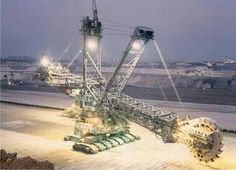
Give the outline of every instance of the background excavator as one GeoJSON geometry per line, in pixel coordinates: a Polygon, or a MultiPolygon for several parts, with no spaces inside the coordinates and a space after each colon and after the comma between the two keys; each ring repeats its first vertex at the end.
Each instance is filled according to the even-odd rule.
{"type": "Polygon", "coordinates": [[[95,0],[93,2],[93,18],[85,17],[82,21],[81,33],[83,37],[83,46],[82,50],[83,58],[83,76],[81,77],[70,72],[62,67],[58,67],[56,63],[45,66],[41,69],[41,78],[53,86],[61,86],[62,84],[55,80],[59,78],[64,80],[68,86],[76,87],[79,91],[75,98],[77,99],[75,103],[72,107],[65,111],[65,115],[77,118],[76,124],[74,130],[74,134],[65,137],[65,140],[70,140],[75,142],[73,149],[90,153],[94,153],[141,139],[137,136],[129,132],[130,128],[127,119],[137,123],[147,128],[166,143],[180,143],[185,144],[189,148],[193,155],[201,161],[207,162],[214,161],[222,151],[222,135],[215,121],[209,118],[204,117],[195,119],[185,118],[180,118],[173,112],[165,113],[161,110],[149,104],[143,102],[125,94],[122,92],[138,62],[142,55],[147,44],[154,41],[154,31],[150,28],[141,26],[137,26],[131,36],[131,40],[126,48],[120,61],[109,80],[106,81],[101,72],[101,52],[102,24],[98,19],[95,0]]]}

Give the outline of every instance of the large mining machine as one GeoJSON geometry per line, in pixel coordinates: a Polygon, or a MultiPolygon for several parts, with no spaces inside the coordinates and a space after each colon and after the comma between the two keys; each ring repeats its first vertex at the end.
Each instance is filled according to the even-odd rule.
{"type": "Polygon", "coordinates": [[[83,76],[79,86],[80,94],[76,96],[77,101],[73,107],[68,109],[67,113],[72,112],[77,119],[73,135],[66,136],[64,140],[70,140],[75,142],[73,149],[90,153],[95,153],[125,144],[140,139],[138,136],[130,133],[130,128],[127,119],[137,123],[147,128],[166,143],[180,143],[185,144],[189,148],[193,155],[201,161],[207,162],[214,161],[222,151],[222,135],[215,121],[207,117],[203,117],[195,119],[185,118],[180,118],[173,112],[165,113],[161,110],[149,104],[143,102],[125,94],[122,92],[144,51],[146,45],[154,40],[154,32],[151,28],[140,26],[136,27],[126,48],[120,61],[109,80],[106,82],[101,73],[101,47],[100,42],[102,38],[102,23],[98,20],[96,4],[93,0],[93,18],[85,17],[82,21],[82,26],[81,31],[83,38],[83,76]]]}

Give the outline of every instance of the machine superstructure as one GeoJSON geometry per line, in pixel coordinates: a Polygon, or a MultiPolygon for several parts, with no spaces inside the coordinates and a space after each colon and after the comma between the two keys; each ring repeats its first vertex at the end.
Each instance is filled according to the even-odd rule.
{"type": "Polygon", "coordinates": [[[137,123],[147,128],[155,133],[164,142],[182,143],[188,146],[193,155],[201,161],[207,162],[215,160],[222,151],[222,136],[220,130],[214,120],[204,117],[195,119],[185,118],[179,118],[176,114],[171,112],[167,113],[149,104],[122,93],[123,90],[134,70],[144,51],[147,44],[154,41],[155,35],[152,28],[141,26],[136,27],[126,48],[121,59],[109,80],[105,80],[101,71],[101,57],[102,24],[98,18],[96,4],[93,0],[93,17],[84,17],[82,21],[81,33],[83,38],[83,46],[82,50],[83,62],[83,74],[81,78],[60,67],[61,71],[58,72],[54,67],[45,67],[41,77],[53,86],[63,86],[55,81],[56,77],[60,77],[61,79],[68,80],[78,89],[79,93],[76,97],[77,101],[72,108],[67,109],[66,114],[77,119],[73,135],[68,135],[64,140],[71,140],[75,142],[73,149],[91,153],[95,153],[125,144],[140,139],[138,134],[131,134],[129,130],[130,128],[127,119],[137,123]]]}

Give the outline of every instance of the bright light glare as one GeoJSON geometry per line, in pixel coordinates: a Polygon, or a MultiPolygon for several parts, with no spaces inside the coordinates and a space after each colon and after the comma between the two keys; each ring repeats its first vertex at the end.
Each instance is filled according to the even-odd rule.
{"type": "Polygon", "coordinates": [[[87,44],[86,45],[89,50],[94,51],[97,49],[98,45],[98,43],[96,39],[94,38],[90,38],[88,39],[87,40],[87,44]]]}
{"type": "Polygon", "coordinates": [[[135,50],[139,50],[141,47],[141,42],[137,41],[134,41],[133,45],[132,43],[132,49],[135,50]]]}
{"type": "Polygon", "coordinates": [[[44,56],[41,61],[42,66],[46,67],[47,66],[49,65],[49,59],[45,56],[44,56]]]}

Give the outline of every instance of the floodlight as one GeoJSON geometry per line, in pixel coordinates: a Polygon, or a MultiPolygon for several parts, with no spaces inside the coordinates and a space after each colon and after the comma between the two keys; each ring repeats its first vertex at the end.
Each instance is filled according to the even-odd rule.
{"type": "Polygon", "coordinates": [[[144,41],[142,40],[135,40],[132,45],[132,50],[136,51],[140,50],[143,46],[144,45],[144,41]]]}
{"type": "Polygon", "coordinates": [[[45,67],[49,65],[49,60],[47,56],[43,56],[42,60],[41,61],[41,65],[45,67]]]}
{"type": "Polygon", "coordinates": [[[92,38],[88,38],[86,42],[86,46],[88,50],[94,51],[97,50],[98,46],[98,42],[96,38],[94,37],[95,38],[90,37],[92,38]]]}
{"type": "Polygon", "coordinates": [[[132,45],[133,50],[139,50],[141,48],[141,44],[139,42],[135,41],[132,45]]]}

